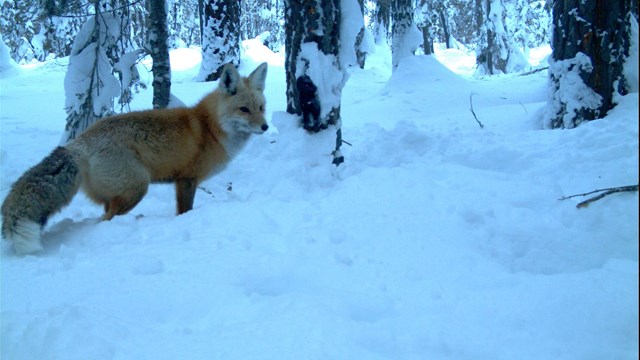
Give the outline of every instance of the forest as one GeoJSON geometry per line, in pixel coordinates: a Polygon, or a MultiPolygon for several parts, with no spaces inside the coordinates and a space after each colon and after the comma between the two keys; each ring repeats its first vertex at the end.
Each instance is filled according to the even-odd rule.
{"type": "MultiPolygon", "coordinates": [[[[128,49],[145,48],[148,17],[148,5],[145,1],[115,0],[98,2],[65,0],[41,0],[31,2],[4,0],[1,7],[0,30],[14,60],[19,63],[65,56],[70,54],[74,39],[80,28],[97,6],[117,12],[124,20],[122,27],[127,29],[122,41],[128,49]]],[[[421,50],[426,45],[426,54],[433,50],[433,41],[446,43],[447,47],[462,46],[474,48],[482,43],[477,11],[483,5],[478,0],[447,0],[443,1],[419,0],[416,4],[412,4],[415,23],[422,33],[421,50]]],[[[508,36],[526,52],[528,48],[550,43],[549,29],[551,12],[550,2],[541,1],[507,0],[502,2],[508,36]]],[[[260,36],[270,49],[280,52],[285,44],[284,19],[285,1],[247,0],[239,2],[239,28],[234,30],[241,40],[251,39],[260,36]]],[[[174,1],[168,0],[166,4],[167,10],[168,44],[170,48],[197,46],[202,44],[202,19],[205,0],[174,1]]],[[[391,1],[363,1],[359,1],[366,24],[367,35],[377,42],[390,40],[391,30],[391,1]]],[[[223,5],[224,1],[211,1],[223,5]]]]}
{"type": "Polygon", "coordinates": [[[397,67],[401,58],[418,53],[432,55],[434,43],[443,43],[448,48],[470,48],[476,52],[477,75],[489,75],[533,71],[527,61],[529,49],[551,42],[553,30],[557,33],[552,44],[554,65],[548,70],[557,90],[549,101],[555,112],[548,119],[548,126],[556,128],[572,128],[583,121],[602,117],[613,107],[612,92],[626,93],[622,64],[629,51],[631,22],[637,18],[637,2],[619,1],[600,3],[593,1],[456,0],[438,1],[423,0],[302,2],[258,1],[157,1],[97,0],[90,2],[59,0],[43,0],[35,3],[5,0],[2,5],[0,31],[14,61],[23,63],[73,55],[81,57],[76,63],[95,63],[89,72],[73,75],[77,67],[70,65],[69,76],[92,78],[85,85],[68,88],[67,138],[71,139],[98,118],[126,109],[132,97],[132,89],[147,86],[139,81],[134,64],[148,54],[154,59],[154,107],[167,107],[170,101],[170,78],[169,49],[200,45],[203,56],[199,78],[203,81],[217,80],[223,65],[227,63],[240,64],[240,44],[245,40],[256,38],[272,50],[286,53],[288,112],[300,115],[305,130],[318,131],[333,125],[338,128],[335,163],[340,164],[340,97],[318,91],[323,88],[342,89],[350,66],[364,68],[367,55],[377,43],[390,44],[393,56],[392,67],[397,67]],[[585,81],[586,94],[577,104],[563,93],[563,84],[573,71],[585,81]],[[95,89],[118,82],[115,89],[104,89],[98,97],[95,89]],[[316,44],[317,49],[301,53],[304,44],[316,44]],[[87,54],[86,48],[95,44],[95,55],[87,54]],[[306,108],[316,111],[305,111],[300,104],[316,104],[306,108]],[[98,58],[110,67],[100,69],[98,58]],[[331,72],[333,80],[319,78],[331,72]],[[111,102],[117,96],[119,109],[111,102]],[[117,79],[105,80],[117,73],[117,79]]]}

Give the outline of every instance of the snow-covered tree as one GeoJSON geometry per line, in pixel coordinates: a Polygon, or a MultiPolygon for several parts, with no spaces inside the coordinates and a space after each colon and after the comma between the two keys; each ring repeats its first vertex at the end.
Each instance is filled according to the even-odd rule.
{"type": "Polygon", "coordinates": [[[11,57],[10,50],[7,46],[4,41],[1,32],[0,34],[0,73],[7,71],[15,67],[15,62],[11,57]]]}
{"type": "Polygon", "coordinates": [[[178,0],[167,0],[168,6],[168,21],[169,35],[168,46],[171,48],[189,47],[196,44],[200,44],[201,37],[199,28],[198,5],[197,1],[193,0],[186,1],[178,0]]]}
{"type": "Polygon", "coordinates": [[[421,41],[421,35],[415,25],[413,18],[413,6],[411,0],[393,0],[391,9],[392,21],[392,67],[395,69],[399,64],[401,60],[409,56],[413,56],[421,41]]]}
{"type": "Polygon", "coordinates": [[[148,48],[153,61],[153,108],[165,108],[169,105],[171,84],[171,72],[168,45],[167,6],[165,0],[149,0],[149,19],[148,42],[148,48]]]}
{"type": "Polygon", "coordinates": [[[370,44],[368,44],[365,34],[363,0],[344,0],[339,2],[341,7],[340,11],[342,20],[340,24],[340,47],[339,51],[341,60],[343,67],[358,66],[363,69],[366,55],[370,50],[370,44]]]}
{"type": "Polygon", "coordinates": [[[550,43],[551,36],[550,32],[551,22],[551,3],[541,0],[537,1],[533,1],[529,2],[525,20],[525,24],[527,31],[527,46],[531,48],[550,43]]]}
{"type": "MultiPolygon", "coordinates": [[[[341,144],[341,124],[340,107],[342,90],[347,80],[347,74],[341,61],[340,52],[341,24],[342,20],[340,0],[323,1],[317,0],[302,1],[285,0],[285,32],[286,36],[285,47],[285,66],[287,86],[287,112],[300,116],[303,127],[308,131],[317,132],[332,126],[336,126],[338,139],[333,162],[337,165],[343,161],[339,148],[341,144]]],[[[359,32],[359,26],[354,32],[359,32]]]]}
{"type": "MultiPolygon", "coordinates": [[[[364,69],[366,58],[368,54],[372,51],[372,45],[369,39],[372,37],[368,34],[368,30],[364,23],[364,19],[365,9],[364,0],[358,0],[359,10],[360,8],[360,14],[358,17],[358,25],[360,25],[360,29],[357,33],[354,46],[356,50],[356,60],[360,68],[364,69]]],[[[348,3],[353,3],[351,2],[345,2],[348,3]]]]}
{"type": "Polygon", "coordinates": [[[515,0],[504,0],[505,16],[505,25],[508,35],[517,46],[520,47],[527,58],[530,47],[535,47],[549,43],[550,13],[550,6],[547,6],[545,1],[515,0]]]}
{"type": "Polygon", "coordinates": [[[220,77],[224,64],[231,63],[238,67],[240,63],[240,2],[232,0],[207,0],[204,5],[203,19],[202,50],[202,61],[200,71],[198,77],[199,81],[216,81],[220,77]]]}
{"type": "Polygon", "coordinates": [[[379,44],[382,43],[386,43],[389,39],[390,28],[391,22],[391,0],[376,0],[375,10],[373,12],[373,32],[375,43],[379,44]]]}
{"type": "Polygon", "coordinates": [[[434,53],[433,42],[437,39],[441,39],[445,44],[446,48],[452,48],[454,42],[453,38],[455,29],[455,22],[452,20],[455,18],[457,10],[453,5],[451,0],[419,0],[418,7],[416,11],[416,21],[419,28],[422,32],[423,45],[424,53],[428,55],[434,53]]]}
{"type": "Polygon", "coordinates": [[[416,12],[417,18],[416,20],[418,28],[422,31],[422,41],[423,51],[425,55],[430,55],[434,53],[434,41],[437,35],[437,30],[436,25],[437,21],[433,4],[434,0],[419,0],[418,7],[416,12]]]}
{"type": "Polygon", "coordinates": [[[90,11],[95,11],[95,15],[90,17],[83,25],[75,38],[64,83],[65,91],[65,108],[67,112],[67,121],[61,142],[65,143],[73,139],[97,120],[114,112],[114,98],[120,97],[122,107],[127,106],[123,101],[124,89],[135,83],[134,61],[137,57],[123,40],[123,23],[128,19],[122,14],[123,7],[111,8],[111,4],[101,0],[95,0],[90,11]],[[120,74],[121,81],[115,76],[116,72],[120,74]]]}
{"type": "Polygon", "coordinates": [[[490,75],[515,72],[524,70],[528,65],[528,63],[522,52],[517,45],[509,35],[504,23],[506,15],[503,0],[478,0],[482,1],[480,11],[483,18],[483,24],[479,38],[480,42],[477,52],[477,59],[478,73],[490,75]]]}
{"type": "Polygon", "coordinates": [[[1,11],[0,18],[0,31],[3,35],[4,40],[6,44],[10,49],[12,58],[18,63],[24,61],[28,62],[34,59],[39,60],[44,59],[44,53],[40,42],[36,40],[33,45],[31,40],[35,37],[42,40],[41,31],[41,27],[39,23],[32,21],[38,17],[39,10],[36,2],[15,1],[1,1],[0,6],[1,11]],[[16,24],[22,24],[17,27],[16,24]]]}
{"type": "Polygon", "coordinates": [[[280,51],[284,43],[284,29],[283,25],[284,19],[284,5],[282,1],[278,0],[247,0],[241,2],[241,33],[243,39],[253,39],[259,37],[262,42],[273,51],[280,51]]]}
{"type": "Polygon", "coordinates": [[[58,57],[67,56],[71,51],[74,37],[86,19],[86,9],[83,8],[79,1],[53,0],[41,0],[41,6],[39,15],[35,22],[41,25],[41,36],[32,37],[32,44],[36,42],[40,44],[44,56],[52,55],[58,57]]]}
{"type": "Polygon", "coordinates": [[[549,109],[547,115],[548,126],[552,128],[573,128],[583,122],[604,117],[615,105],[615,95],[627,93],[623,65],[629,53],[629,46],[631,38],[630,27],[632,12],[630,1],[624,0],[598,1],[594,0],[556,0],[553,5],[552,57],[549,70],[550,86],[549,109]]]}

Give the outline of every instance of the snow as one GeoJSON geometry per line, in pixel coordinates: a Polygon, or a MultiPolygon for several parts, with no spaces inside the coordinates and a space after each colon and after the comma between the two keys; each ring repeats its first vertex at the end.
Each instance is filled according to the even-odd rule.
{"type": "MultiPolygon", "coordinates": [[[[90,17],[82,26],[74,42],[67,71],[64,80],[64,90],[66,94],[65,106],[69,117],[86,112],[83,106],[90,106],[95,118],[99,118],[113,110],[113,99],[121,94],[121,84],[112,72],[113,68],[107,54],[108,47],[113,45],[118,37],[114,35],[120,30],[120,19],[111,14],[90,17]],[[100,39],[93,38],[97,27],[100,39]],[[100,86],[93,86],[97,82],[100,86]]],[[[92,123],[82,123],[77,125],[77,129],[70,129],[62,134],[61,139],[62,144],[75,137],[75,130],[82,131],[92,123]]],[[[130,73],[124,70],[123,74],[130,74],[126,77],[131,78],[130,73]]]]}
{"type": "Polygon", "coordinates": [[[206,5],[210,7],[208,14],[219,14],[220,17],[210,16],[205,22],[202,37],[203,50],[201,57],[201,67],[198,76],[198,81],[206,81],[207,78],[218,71],[224,65],[228,63],[239,64],[240,48],[236,48],[236,40],[231,38],[239,34],[233,32],[233,24],[226,20],[227,15],[226,6],[232,6],[227,4],[210,2],[206,5]],[[220,5],[224,8],[221,12],[217,9],[220,5]]]}
{"type": "Polygon", "coordinates": [[[574,58],[563,60],[554,60],[550,59],[550,65],[549,72],[552,78],[558,81],[550,82],[549,92],[549,96],[553,99],[551,105],[548,109],[547,114],[547,119],[554,119],[558,114],[562,114],[562,121],[565,128],[569,128],[573,127],[576,120],[581,109],[597,110],[601,106],[602,100],[602,96],[597,93],[591,88],[584,83],[581,73],[590,73],[594,70],[590,57],[579,51],[574,58]]]}
{"type": "Polygon", "coordinates": [[[306,75],[310,77],[312,81],[317,87],[317,95],[320,102],[320,118],[324,118],[334,109],[340,107],[341,95],[344,85],[349,76],[334,55],[324,53],[318,48],[318,44],[314,42],[301,43],[300,52],[298,57],[296,78],[306,75]]]}
{"type": "MultiPolygon", "coordinates": [[[[245,76],[264,60],[269,63],[266,96],[270,131],[255,138],[223,172],[203,183],[191,212],[175,217],[174,187],[154,184],[144,200],[130,213],[108,222],[98,222],[102,209],[81,195],[50,221],[43,236],[44,251],[34,256],[17,257],[6,242],[1,246],[1,359],[638,359],[638,193],[622,193],[608,196],[583,209],[575,209],[581,198],[558,201],[560,197],[607,187],[638,184],[638,93],[625,95],[605,119],[584,123],[572,130],[541,130],[547,98],[547,74],[472,78],[474,57],[462,51],[436,48],[436,56],[407,57],[391,75],[391,52],[380,46],[369,57],[365,69],[352,68],[341,100],[343,138],[353,146],[341,146],[346,162],[336,169],[331,163],[336,134],[330,130],[312,136],[296,126],[296,120],[286,113],[283,55],[246,45],[240,70],[245,76]],[[480,129],[469,111],[472,92],[474,110],[486,128],[480,129]]],[[[21,66],[18,73],[2,79],[1,93],[0,197],[5,197],[12,182],[56,147],[65,123],[63,81],[66,68],[53,61],[37,66],[21,66]]],[[[172,51],[173,93],[191,106],[215,85],[197,82],[199,48],[172,51]]],[[[151,90],[136,95],[131,109],[151,108],[151,90]]],[[[141,65],[141,78],[152,78],[141,65]]]]}
{"type": "Polygon", "coordinates": [[[340,64],[345,67],[357,65],[356,53],[356,49],[355,45],[357,36],[360,31],[364,26],[364,20],[362,11],[357,0],[347,0],[340,3],[341,8],[340,35],[340,64]]]}
{"type": "MultiPolygon", "coordinates": [[[[494,32],[495,36],[493,42],[495,43],[491,45],[493,52],[499,51],[499,54],[492,54],[493,59],[487,61],[493,61],[493,73],[498,74],[503,72],[508,73],[521,72],[530,66],[522,51],[515,43],[512,37],[507,34],[507,29],[503,20],[506,11],[501,0],[491,0],[487,23],[488,30],[494,32]],[[503,69],[497,68],[498,58],[507,62],[503,69]]],[[[485,75],[488,71],[483,67],[478,67],[478,75],[485,75]]],[[[510,28],[520,28],[512,24],[510,28]]],[[[506,21],[512,21],[507,17],[506,21]]]]}
{"type": "Polygon", "coordinates": [[[393,65],[393,69],[396,69],[401,62],[406,58],[413,56],[420,43],[422,42],[422,34],[415,25],[413,19],[409,18],[397,23],[393,26],[394,30],[393,31],[395,35],[392,36],[392,51],[393,55],[392,59],[393,65]]]}
{"type": "Polygon", "coordinates": [[[10,50],[4,41],[0,33],[0,78],[8,72],[12,72],[16,65],[15,61],[11,57],[10,50]]]}
{"type": "Polygon", "coordinates": [[[627,81],[627,86],[630,92],[638,92],[639,90],[638,67],[639,69],[638,57],[639,57],[638,53],[639,49],[638,38],[637,34],[639,33],[638,24],[637,20],[634,16],[630,16],[631,34],[632,34],[630,44],[629,55],[625,61],[624,66],[624,75],[627,81]]]}

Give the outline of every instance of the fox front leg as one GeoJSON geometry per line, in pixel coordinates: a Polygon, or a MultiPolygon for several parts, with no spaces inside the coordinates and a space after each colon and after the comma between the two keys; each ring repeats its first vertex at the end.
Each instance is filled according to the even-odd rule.
{"type": "Polygon", "coordinates": [[[176,181],[177,208],[177,213],[178,215],[186,212],[192,209],[193,205],[194,198],[197,187],[197,181],[194,179],[180,179],[176,181]]]}

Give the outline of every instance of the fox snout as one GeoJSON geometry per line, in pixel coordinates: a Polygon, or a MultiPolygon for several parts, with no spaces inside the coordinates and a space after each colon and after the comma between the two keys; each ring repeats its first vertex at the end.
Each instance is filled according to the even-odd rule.
{"type": "Polygon", "coordinates": [[[269,126],[265,123],[258,128],[254,128],[254,130],[253,132],[257,134],[262,134],[268,130],[269,128],[269,126]]]}

